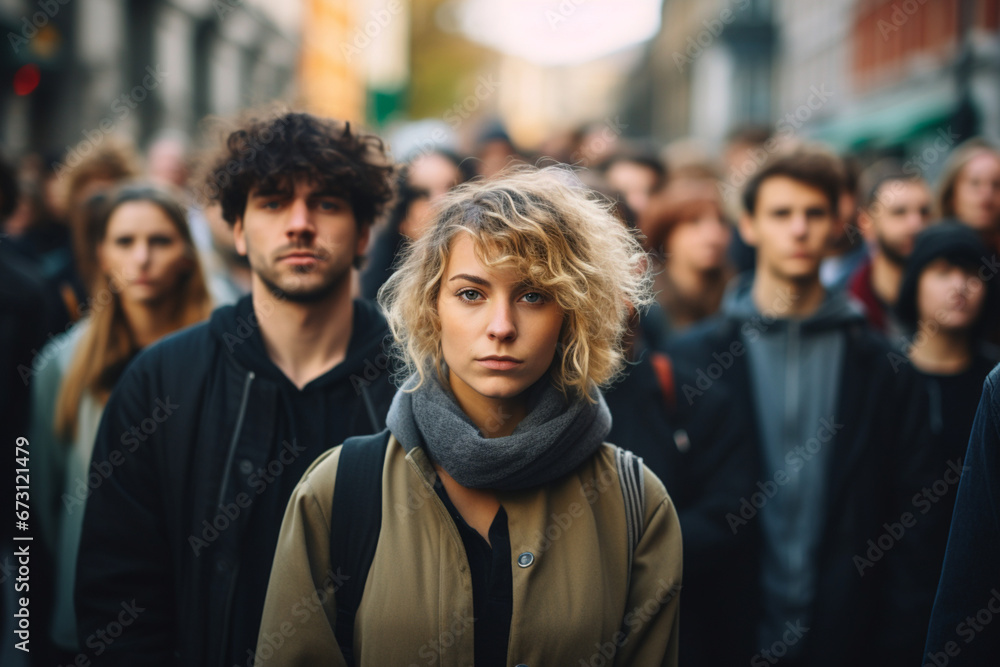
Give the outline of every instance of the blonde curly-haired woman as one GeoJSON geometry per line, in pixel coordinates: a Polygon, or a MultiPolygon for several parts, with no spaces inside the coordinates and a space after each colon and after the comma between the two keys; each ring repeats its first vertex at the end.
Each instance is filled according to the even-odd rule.
{"type": "Polygon", "coordinates": [[[623,367],[622,339],[631,313],[651,303],[650,281],[639,242],[607,209],[566,170],[520,168],[489,180],[462,185],[442,201],[427,233],[407,249],[400,268],[379,291],[406,379],[389,412],[387,432],[364,440],[362,449],[378,452],[376,498],[378,529],[367,559],[342,555],[365,550],[356,525],[371,505],[358,495],[344,501],[335,488],[356,482],[358,467],[346,474],[348,444],[328,451],[305,474],[287,508],[271,575],[256,655],[258,665],[676,665],[682,539],[675,510],[662,483],[628,452],[604,442],[612,419],[598,387],[612,383],[623,367]],[[356,609],[342,604],[352,586],[356,609]]]}

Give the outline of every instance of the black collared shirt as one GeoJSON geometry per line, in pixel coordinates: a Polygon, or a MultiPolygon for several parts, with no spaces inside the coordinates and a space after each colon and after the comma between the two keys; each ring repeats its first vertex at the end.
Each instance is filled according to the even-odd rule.
{"type": "Polygon", "coordinates": [[[501,505],[488,531],[489,543],[467,523],[450,500],[441,482],[436,480],[435,489],[455,523],[463,542],[469,564],[473,591],[474,623],[474,657],[476,667],[506,667],[513,604],[512,597],[511,552],[506,512],[501,505]]]}

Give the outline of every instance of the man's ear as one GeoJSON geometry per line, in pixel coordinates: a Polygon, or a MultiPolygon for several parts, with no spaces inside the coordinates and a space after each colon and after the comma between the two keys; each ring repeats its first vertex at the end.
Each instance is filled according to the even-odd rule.
{"type": "Polygon", "coordinates": [[[232,229],[235,249],[240,256],[247,256],[247,249],[245,239],[243,221],[242,216],[238,216],[233,224],[232,229]]]}
{"type": "Polygon", "coordinates": [[[748,214],[744,212],[739,218],[737,227],[741,237],[746,244],[753,247],[757,246],[757,239],[754,219],[748,214]]]}

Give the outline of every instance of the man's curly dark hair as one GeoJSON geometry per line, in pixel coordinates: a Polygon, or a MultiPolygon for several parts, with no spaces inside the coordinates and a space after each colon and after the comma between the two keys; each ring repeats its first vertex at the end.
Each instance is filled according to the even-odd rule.
{"type": "Polygon", "coordinates": [[[254,188],[281,189],[293,186],[296,180],[304,179],[327,192],[342,196],[349,202],[359,227],[373,223],[391,200],[394,168],[382,140],[375,135],[352,131],[350,123],[317,117],[307,113],[290,112],[249,119],[228,135],[221,148],[208,159],[203,175],[206,199],[221,204],[223,218],[231,225],[244,215],[249,194],[254,188]]]}

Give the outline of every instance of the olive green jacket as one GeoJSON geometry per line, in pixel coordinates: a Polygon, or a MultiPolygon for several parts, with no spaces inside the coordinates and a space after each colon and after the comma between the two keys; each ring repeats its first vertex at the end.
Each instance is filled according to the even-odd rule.
{"type": "MultiPolygon", "coordinates": [[[[629,584],[625,507],[616,471],[614,446],[606,444],[572,474],[552,484],[525,491],[497,493],[508,517],[513,585],[513,606],[507,664],[535,666],[576,665],[676,666],[682,561],[681,534],[675,509],[661,482],[646,469],[644,533],[634,553],[629,584]],[[531,564],[524,568],[517,562],[523,553],[532,553],[531,564]]],[[[393,436],[389,442],[383,474],[382,529],[356,620],[354,646],[358,666],[390,667],[418,665],[469,666],[474,662],[473,597],[469,566],[460,534],[433,487],[437,475],[420,447],[407,454],[393,436]]],[[[303,477],[289,503],[282,525],[264,609],[255,665],[344,666],[334,634],[334,591],[344,574],[332,572],[329,563],[330,515],[340,447],[321,455],[303,477]]]]}

